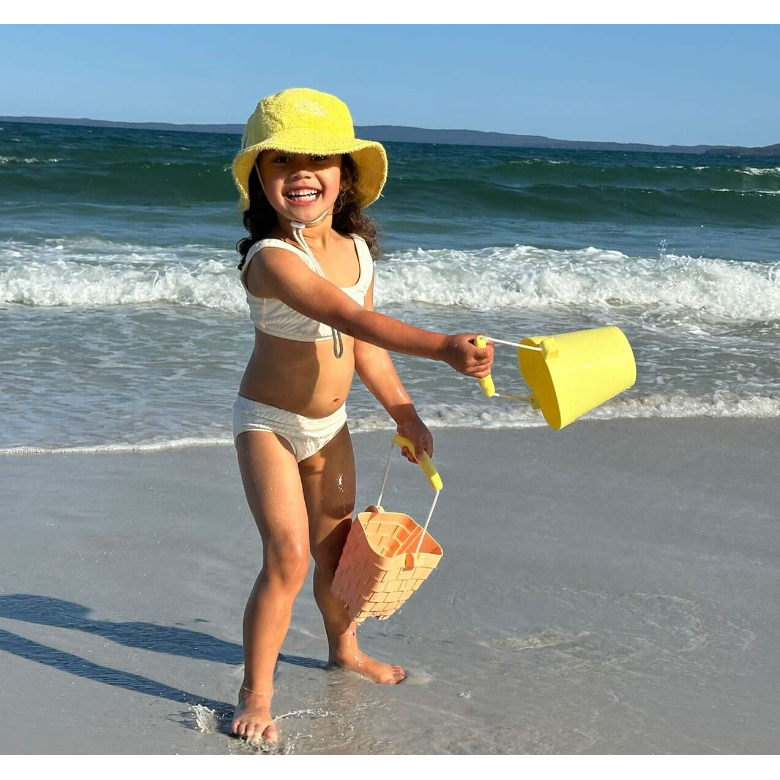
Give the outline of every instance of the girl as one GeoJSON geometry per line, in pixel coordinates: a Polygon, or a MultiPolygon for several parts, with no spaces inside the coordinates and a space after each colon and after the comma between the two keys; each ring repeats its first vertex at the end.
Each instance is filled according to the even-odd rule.
{"type": "MultiPolygon", "coordinates": [[[[417,449],[433,455],[433,440],[398,377],[387,350],[444,361],[463,374],[480,378],[490,373],[494,348],[476,348],[472,342],[476,334],[443,335],[414,327],[373,311],[373,258],[378,255],[375,227],[360,211],[379,197],[387,175],[386,153],[379,143],[356,139],[347,106],[334,96],[308,89],[289,89],[261,100],[247,125],[233,171],[249,236],[239,242],[241,276],[255,329],[255,345],[234,405],[234,439],[246,497],[263,541],[263,565],[246,606],[243,628],[245,668],[231,731],[242,737],[274,741],[279,737],[271,715],[273,670],[290,622],[293,602],[307,575],[311,555],[315,559],[314,594],[325,624],[330,662],[380,683],[395,684],[406,678],[403,668],[365,656],[357,647],[356,626],[330,588],[352,520],[355,496],[355,467],[344,405],[355,371],[417,449]]],[[[402,454],[416,462],[406,447],[402,454]]]]}

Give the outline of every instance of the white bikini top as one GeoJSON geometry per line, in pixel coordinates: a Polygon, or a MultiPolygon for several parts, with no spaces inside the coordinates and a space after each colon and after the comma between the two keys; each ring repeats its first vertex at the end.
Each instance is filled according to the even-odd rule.
{"type": "MultiPolygon", "coordinates": [[[[278,239],[262,239],[251,246],[246,256],[246,260],[241,271],[241,279],[246,291],[246,297],[250,312],[250,318],[256,328],[262,332],[290,340],[306,342],[326,340],[333,336],[335,346],[337,331],[330,326],[307,317],[277,299],[253,296],[246,285],[246,276],[251,260],[260,249],[270,246],[284,248],[297,254],[309,268],[324,278],[327,278],[315,258],[298,248],[278,239]]],[[[363,238],[356,234],[352,235],[359,260],[360,270],[359,279],[355,285],[341,289],[361,306],[365,305],[365,296],[373,278],[373,262],[368,245],[363,238]]]]}

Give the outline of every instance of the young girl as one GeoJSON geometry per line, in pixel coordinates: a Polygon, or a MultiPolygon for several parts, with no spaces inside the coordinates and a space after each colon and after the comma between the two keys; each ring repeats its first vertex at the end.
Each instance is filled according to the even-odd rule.
{"type": "MultiPolygon", "coordinates": [[[[234,405],[234,439],[247,500],[263,541],[263,565],[246,605],[243,628],[245,669],[231,730],[242,737],[275,741],[278,734],[271,715],[274,667],[291,619],[292,607],[314,557],[314,597],[324,619],[330,662],[380,683],[395,684],[406,678],[403,668],[365,656],[358,647],[355,626],[342,603],[330,589],[350,526],[355,502],[355,471],[345,403],[355,371],[419,452],[433,453],[433,440],[397,375],[387,350],[444,361],[463,374],[480,378],[490,373],[493,345],[480,349],[471,342],[477,334],[444,335],[414,327],[373,311],[373,258],[378,256],[375,227],[360,211],[379,197],[387,175],[386,153],[379,143],[356,139],[348,107],[334,96],[308,89],[289,89],[261,100],[249,121],[232,168],[249,237],[239,242],[241,276],[255,329],[255,345],[234,405]]],[[[406,447],[401,451],[411,462],[416,462],[406,447]]]]}

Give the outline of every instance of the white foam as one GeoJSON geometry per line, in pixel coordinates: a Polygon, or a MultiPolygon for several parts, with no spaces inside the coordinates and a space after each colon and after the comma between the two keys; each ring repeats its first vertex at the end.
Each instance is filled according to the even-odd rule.
{"type": "MultiPolygon", "coordinates": [[[[671,394],[654,393],[640,398],[616,398],[583,416],[580,421],[596,420],[605,421],[657,418],[780,418],[780,395],[741,397],[729,392],[718,392],[708,396],[687,396],[681,393],[671,394]]],[[[545,426],[544,417],[525,404],[495,398],[495,402],[485,400],[455,407],[439,404],[418,404],[418,411],[431,429],[511,430],[545,426]]],[[[0,456],[39,455],[89,455],[135,453],[150,453],[195,447],[222,446],[233,446],[232,436],[220,437],[188,437],[143,443],[125,443],[54,447],[18,447],[0,448],[0,456]]],[[[349,429],[354,434],[380,431],[395,431],[395,425],[385,416],[362,415],[354,412],[349,415],[349,429]]]]}
{"type": "Polygon", "coordinates": [[[632,257],[619,252],[590,247],[582,250],[554,250],[519,245],[509,248],[490,248],[470,251],[454,250],[421,250],[401,252],[389,257],[386,264],[379,264],[375,301],[379,306],[410,301],[482,310],[502,309],[541,310],[551,307],[573,307],[606,311],[626,306],[729,320],[763,320],[780,318],[780,278],[778,267],[769,264],[664,254],[659,257],[632,257]]]}
{"type": "Polygon", "coordinates": [[[279,715],[274,718],[275,721],[291,718],[314,718],[329,717],[335,714],[334,712],[320,708],[315,709],[309,708],[292,711],[279,715]]]}
{"type": "Polygon", "coordinates": [[[219,732],[220,728],[220,716],[216,711],[201,704],[196,704],[190,708],[193,713],[195,720],[195,726],[200,732],[208,734],[214,734],[219,732]]]}
{"type": "Polygon", "coordinates": [[[79,239],[65,242],[47,241],[40,245],[31,245],[13,241],[0,242],[0,300],[32,306],[57,306],[100,307],[168,303],[238,312],[247,307],[236,269],[238,255],[233,251],[191,246],[176,248],[117,244],[96,239],[79,239]]]}
{"type": "MultiPolygon", "coordinates": [[[[392,253],[376,266],[375,305],[419,303],[484,311],[507,309],[530,311],[566,307],[605,312],[632,307],[639,311],[661,311],[686,317],[744,321],[780,319],[780,265],[664,254],[657,257],[632,257],[619,252],[591,247],[577,250],[553,250],[520,245],[471,250],[419,249],[392,253]]],[[[90,239],[28,243],[13,241],[0,242],[0,301],[36,306],[106,307],[150,304],[192,306],[242,314],[246,312],[245,295],[238,279],[236,252],[202,246],[166,247],[128,245],[90,239]]]]}
{"type": "Polygon", "coordinates": [[[0,156],[0,165],[3,165],[11,163],[36,164],[37,163],[54,163],[62,161],[62,158],[49,158],[45,159],[31,158],[21,158],[13,156],[0,156]]]}
{"type": "Polygon", "coordinates": [[[113,454],[128,453],[141,453],[156,452],[194,447],[220,446],[233,445],[233,440],[229,437],[210,437],[206,438],[190,437],[184,437],[180,439],[174,439],[151,442],[105,444],[74,446],[50,447],[20,446],[4,448],[0,448],[0,456],[33,455],[113,454]]]}
{"type": "Polygon", "coordinates": [[[739,170],[744,174],[756,176],[761,175],[776,175],[780,174],[780,166],[763,168],[748,166],[739,170]]]}
{"type": "MultiPolygon", "coordinates": [[[[520,165],[534,165],[538,164],[551,165],[559,165],[565,162],[561,161],[539,158],[524,158],[526,159],[513,160],[509,160],[507,164],[520,165]]],[[[575,165],[577,163],[569,163],[564,164],[575,165]]]]}

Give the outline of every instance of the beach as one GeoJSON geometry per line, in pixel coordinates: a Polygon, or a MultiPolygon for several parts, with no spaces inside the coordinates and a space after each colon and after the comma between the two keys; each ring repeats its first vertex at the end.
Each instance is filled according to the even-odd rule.
{"type": "MultiPolygon", "coordinates": [[[[777,752],[780,711],[778,488],[778,418],[582,420],[559,432],[540,427],[510,430],[434,429],[435,461],[445,483],[430,530],[445,551],[438,569],[396,614],[385,622],[367,621],[359,631],[365,652],[406,667],[410,678],[400,686],[378,686],[350,673],[325,668],[327,645],[309,580],[298,598],[275,676],[274,710],[282,740],[271,752],[299,754],[488,754],[756,754],[777,752]]],[[[261,543],[243,496],[233,447],[220,444],[147,452],[11,455],[0,457],[4,501],[0,537],[0,636],[4,684],[0,687],[1,753],[211,754],[264,752],[226,734],[241,674],[241,618],[246,598],[260,567],[261,543]]],[[[383,505],[424,520],[432,494],[418,469],[397,456],[383,505]]],[[[376,499],[390,432],[354,433],[358,482],[357,511],[376,499]]]]}

